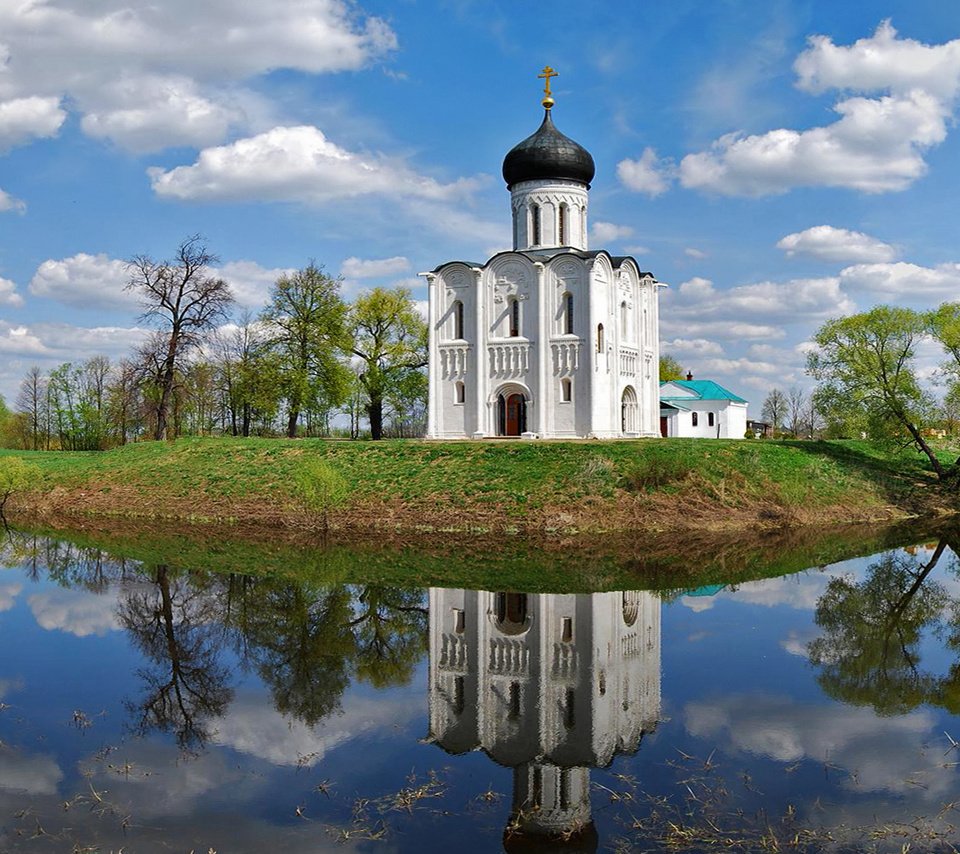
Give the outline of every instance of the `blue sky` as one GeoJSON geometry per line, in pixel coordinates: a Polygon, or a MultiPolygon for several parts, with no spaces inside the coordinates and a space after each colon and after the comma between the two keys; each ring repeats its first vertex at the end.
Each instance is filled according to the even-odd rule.
{"type": "MultiPolygon", "coordinates": [[[[598,167],[590,201],[591,247],[632,254],[669,287],[660,304],[662,347],[701,378],[713,378],[749,399],[755,416],[769,388],[803,384],[804,347],[822,320],[888,302],[925,308],[960,296],[960,259],[956,220],[960,173],[956,119],[960,82],[960,5],[926,0],[851,3],[712,0],[574,3],[275,0],[268,4],[241,4],[227,0],[0,0],[0,393],[11,403],[29,366],[47,368],[100,353],[125,356],[143,335],[136,305],[124,290],[126,261],[138,253],[167,258],[186,235],[202,233],[243,306],[257,311],[278,273],[315,260],[343,278],[347,298],[375,285],[405,284],[426,298],[417,273],[456,258],[479,261],[509,245],[509,198],[499,172],[504,153],[539,126],[542,66],[556,67],[554,119],[559,129],[591,150],[598,167]]],[[[937,360],[931,347],[923,353],[929,373],[937,360]]]]}

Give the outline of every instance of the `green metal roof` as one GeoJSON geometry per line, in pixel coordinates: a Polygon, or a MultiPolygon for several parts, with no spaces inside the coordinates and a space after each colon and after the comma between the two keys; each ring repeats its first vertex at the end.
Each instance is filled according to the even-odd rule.
{"type": "Polygon", "coordinates": [[[735,402],[747,403],[748,401],[724,388],[712,380],[673,380],[660,382],[661,392],[661,400],[679,400],[690,399],[683,396],[671,395],[666,395],[662,393],[663,386],[670,384],[686,389],[702,400],[729,400],[735,402]]]}

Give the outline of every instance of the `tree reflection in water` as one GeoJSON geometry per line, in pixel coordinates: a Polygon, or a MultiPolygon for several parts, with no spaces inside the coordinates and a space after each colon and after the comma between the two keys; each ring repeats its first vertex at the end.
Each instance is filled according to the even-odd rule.
{"type": "Polygon", "coordinates": [[[223,715],[233,695],[229,682],[230,670],[219,658],[227,632],[219,619],[218,599],[186,575],[173,575],[165,564],[154,567],[153,587],[129,592],[119,601],[118,612],[120,622],[150,665],[139,668],[137,672],[146,685],[140,702],[128,702],[127,707],[133,718],[132,730],[141,735],[153,730],[174,732],[179,748],[188,751],[200,750],[210,737],[210,721],[223,715]]]}
{"type": "Polygon", "coordinates": [[[938,705],[955,714],[960,712],[960,662],[954,662],[943,676],[924,669],[921,650],[923,638],[930,636],[939,639],[953,656],[960,652],[960,600],[949,593],[944,583],[929,578],[950,546],[954,553],[949,562],[949,572],[957,573],[956,539],[943,538],[925,563],[915,556],[900,552],[887,552],[868,568],[866,579],[858,583],[844,576],[832,579],[817,605],[815,622],[825,633],[808,645],[809,660],[821,669],[817,680],[827,694],[846,703],[871,706],[881,715],[903,714],[923,704],[938,705]]]}
{"type": "Polygon", "coordinates": [[[239,653],[242,666],[253,669],[271,692],[276,710],[313,726],[339,710],[343,693],[354,678],[379,687],[407,684],[427,647],[427,615],[423,590],[341,585],[317,588],[305,583],[199,573],[177,574],[164,565],[153,569],[152,589],[136,588],[122,595],[119,607],[120,621],[151,665],[137,671],[147,686],[141,700],[127,705],[135,720],[134,730],[142,735],[151,729],[173,732],[180,747],[191,752],[203,747],[211,732],[211,721],[224,714],[232,698],[231,671],[223,661],[223,651],[231,646],[239,653]]]}

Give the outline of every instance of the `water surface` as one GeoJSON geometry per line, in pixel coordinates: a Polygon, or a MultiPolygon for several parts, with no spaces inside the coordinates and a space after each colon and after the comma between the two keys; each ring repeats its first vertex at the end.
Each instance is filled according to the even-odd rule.
{"type": "Polygon", "coordinates": [[[312,583],[228,573],[127,560],[60,541],[14,533],[4,546],[0,598],[0,851],[125,851],[129,852],[660,850],[670,843],[692,850],[836,849],[947,850],[960,843],[960,779],[960,587],[954,554],[946,542],[931,542],[762,581],[662,592],[635,590],[560,594],[312,583]]]}

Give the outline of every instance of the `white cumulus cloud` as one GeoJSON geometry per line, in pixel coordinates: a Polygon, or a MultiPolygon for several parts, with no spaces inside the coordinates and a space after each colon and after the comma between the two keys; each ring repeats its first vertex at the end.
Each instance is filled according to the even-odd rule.
{"type": "Polygon", "coordinates": [[[34,138],[43,138],[55,136],[66,118],[66,113],[60,108],[59,98],[33,96],[0,101],[0,152],[29,141],[34,138]]]}
{"type": "Polygon", "coordinates": [[[827,225],[822,225],[809,228],[803,231],[786,235],[776,244],[777,248],[784,250],[788,257],[803,255],[830,262],[889,262],[894,260],[898,254],[895,247],[861,232],[838,228],[827,225]]]}
{"type": "Polygon", "coordinates": [[[0,213],[11,211],[23,214],[26,209],[26,205],[23,201],[18,199],[1,189],[0,190],[0,213]]]}
{"type": "MultiPolygon", "coordinates": [[[[42,99],[46,110],[16,132],[20,140],[57,131],[65,115],[56,105],[67,102],[81,114],[81,128],[90,135],[107,138],[134,150],[158,150],[168,145],[209,144],[219,141],[231,126],[247,129],[254,117],[244,106],[256,100],[255,78],[280,68],[315,74],[357,70],[390,53],[397,45],[396,35],[383,19],[364,15],[348,0],[275,0],[269,4],[240,4],[226,0],[198,3],[187,0],[167,0],[159,4],[146,0],[60,0],[56,4],[39,0],[28,3],[0,3],[0,60],[4,71],[0,83],[0,99],[12,102],[42,99]]],[[[0,119],[0,146],[5,135],[0,119]]]]}
{"type": "Polygon", "coordinates": [[[67,258],[58,260],[50,259],[40,264],[29,285],[29,290],[32,295],[53,299],[65,305],[100,310],[137,309],[138,305],[136,295],[124,289],[130,277],[129,262],[109,258],[104,254],[90,255],[83,252],[67,258]]]}
{"type": "Polygon", "coordinates": [[[666,338],[661,343],[664,350],[672,354],[702,356],[719,356],[723,354],[723,347],[716,342],[703,338],[686,339],[677,337],[671,340],[666,338]]]}
{"type": "Polygon", "coordinates": [[[345,277],[353,279],[374,278],[399,275],[410,270],[411,266],[409,259],[403,256],[395,256],[390,258],[380,259],[362,259],[355,257],[350,257],[344,260],[341,267],[341,272],[345,277]]]}
{"type": "Polygon", "coordinates": [[[472,178],[445,184],[414,172],[402,161],[375,154],[364,155],[348,151],[333,143],[315,126],[282,127],[226,145],[202,150],[195,164],[168,170],[150,168],[149,173],[154,191],[161,197],[189,200],[227,201],[254,200],[292,201],[318,203],[369,195],[446,201],[468,195],[479,183],[472,178]]]}
{"type": "Polygon", "coordinates": [[[836,46],[828,37],[816,36],[795,64],[800,88],[815,93],[836,89],[873,93],[875,97],[858,96],[842,98],[833,106],[840,119],[825,126],[801,130],[781,128],[754,135],[732,133],[719,138],[710,150],[685,156],[679,165],[680,181],[684,187],[731,195],[756,196],[783,193],[800,186],[844,187],[870,193],[903,190],[926,173],[925,152],[945,139],[958,89],[960,40],[932,47],[909,39],[899,39],[893,27],[885,21],[869,39],[862,39],[849,47],[836,46]]]}
{"type": "Polygon", "coordinates": [[[623,185],[633,191],[643,193],[651,197],[659,196],[668,190],[672,179],[673,168],[669,161],[658,158],[653,148],[647,146],[639,159],[633,160],[628,158],[619,162],[617,166],[617,175],[623,185]]]}
{"type": "Polygon", "coordinates": [[[591,224],[590,233],[591,241],[601,246],[625,238],[630,238],[633,234],[633,229],[628,226],[624,226],[602,221],[596,221],[591,224]]]}
{"type": "Polygon", "coordinates": [[[0,277],[0,306],[5,305],[16,307],[23,305],[23,299],[17,292],[17,286],[13,281],[0,277]]]}
{"type": "Polygon", "coordinates": [[[909,300],[915,298],[956,299],[960,294],[960,263],[944,263],[932,268],[905,262],[858,264],[843,269],[839,275],[844,288],[854,291],[862,291],[886,299],[909,300]]]}

